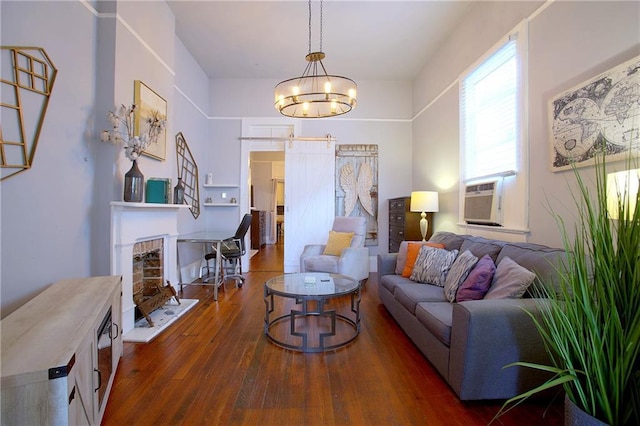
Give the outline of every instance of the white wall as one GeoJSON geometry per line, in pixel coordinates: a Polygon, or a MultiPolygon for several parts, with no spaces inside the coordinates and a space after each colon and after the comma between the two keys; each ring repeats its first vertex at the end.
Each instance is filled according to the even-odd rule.
{"type": "MultiPolygon", "coordinates": [[[[411,178],[411,102],[411,84],[407,82],[387,81],[358,81],[358,106],[347,115],[333,119],[301,120],[301,133],[295,136],[323,137],[329,134],[337,138],[337,144],[377,144],[379,149],[379,193],[378,226],[380,233],[377,246],[369,247],[371,257],[388,251],[388,199],[409,194],[411,178]]],[[[222,180],[238,180],[240,151],[241,117],[282,118],[272,105],[274,85],[278,82],[270,80],[251,80],[213,79],[211,83],[211,145],[209,145],[208,166],[222,180]]],[[[219,228],[232,218],[229,209],[219,209],[208,211],[207,224],[219,228]]]]}
{"type": "MultiPolygon", "coordinates": [[[[57,280],[67,278],[110,274],[110,254],[109,236],[110,218],[109,201],[122,200],[123,175],[131,166],[119,147],[100,142],[97,135],[109,126],[105,114],[116,105],[133,103],[133,82],[140,79],[168,101],[167,155],[165,162],[143,157],[139,162],[145,177],[177,177],[174,134],[179,131],[183,132],[196,158],[203,158],[209,138],[208,101],[208,78],[175,36],[173,15],[164,2],[109,2],[49,1],[38,2],[2,1],[0,5],[2,45],[39,46],[46,50],[59,71],[43,127],[32,169],[1,181],[1,316],[5,316],[57,280]]],[[[189,212],[181,212],[179,231],[187,232],[204,228],[204,216],[196,221],[189,212]]],[[[191,260],[197,260],[200,252],[191,250],[191,260]]]]}
{"type": "Polygon", "coordinates": [[[96,42],[94,30],[96,19],[78,2],[59,4],[48,2],[12,2],[2,1],[1,6],[1,32],[2,46],[42,46],[59,70],[43,126],[32,168],[0,182],[1,200],[1,289],[2,317],[6,315],[59,279],[89,275],[91,262],[90,221],[94,172],[94,159],[92,153],[93,112],[95,100],[94,78],[96,71],[94,48],[96,42]]]}
{"type": "MultiPolygon", "coordinates": [[[[543,2],[478,2],[436,55],[428,63],[414,83],[414,111],[417,115],[413,123],[413,189],[438,189],[440,193],[440,212],[434,216],[435,230],[457,231],[459,170],[459,110],[457,78],[461,72],[480,57],[496,42],[523,19],[530,18],[529,33],[529,100],[528,104],[530,168],[529,221],[530,233],[524,237],[529,241],[555,246],[562,246],[560,234],[548,208],[563,214],[568,218],[573,210],[571,194],[567,181],[573,182],[572,172],[551,173],[549,165],[550,149],[548,139],[547,102],[553,96],[628,59],[640,54],[640,22],[640,3],[623,1],[581,2],[556,1],[545,4],[546,8],[539,9],[543,2]]],[[[591,167],[580,170],[588,175],[592,173],[591,167]]]]}
{"type": "MultiPolygon", "coordinates": [[[[573,172],[569,171],[554,173],[550,171],[551,148],[549,144],[547,110],[549,99],[640,54],[640,2],[556,2],[530,22],[530,79],[529,102],[531,169],[531,188],[530,219],[531,239],[558,246],[562,244],[556,224],[548,211],[547,198],[551,209],[566,218],[573,217],[575,210],[570,188],[575,189],[573,172]]],[[[594,178],[593,167],[578,169],[589,181],[594,178]]],[[[619,163],[615,167],[624,166],[619,163]]]]}

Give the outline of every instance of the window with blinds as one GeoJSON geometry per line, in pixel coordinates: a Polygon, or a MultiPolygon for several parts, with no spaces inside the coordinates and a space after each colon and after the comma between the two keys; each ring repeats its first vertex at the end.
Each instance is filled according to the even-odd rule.
{"type": "Polygon", "coordinates": [[[518,42],[518,33],[510,35],[482,60],[460,78],[461,131],[462,145],[463,177],[465,181],[490,177],[512,175],[517,172],[519,144],[522,139],[522,106],[521,97],[524,90],[521,75],[521,49],[518,42]]]}

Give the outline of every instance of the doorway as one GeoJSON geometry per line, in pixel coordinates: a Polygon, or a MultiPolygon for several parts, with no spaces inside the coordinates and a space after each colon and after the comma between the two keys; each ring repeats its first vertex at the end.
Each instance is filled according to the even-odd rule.
{"type": "Polygon", "coordinates": [[[266,213],[266,237],[265,239],[267,244],[275,244],[278,239],[277,224],[277,216],[281,215],[284,216],[284,167],[285,157],[284,152],[280,151],[250,152],[250,177],[252,189],[252,210],[263,211],[266,213]]]}
{"type": "Polygon", "coordinates": [[[275,151],[284,153],[285,158],[284,163],[286,180],[284,187],[284,273],[297,272],[299,268],[299,258],[305,244],[317,244],[325,242],[334,217],[335,141],[309,142],[294,138],[293,135],[300,134],[301,120],[269,118],[243,119],[242,124],[240,191],[240,211],[250,211],[251,176],[250,167],[250,155],[255,151],[266,152],[275,151]]]}

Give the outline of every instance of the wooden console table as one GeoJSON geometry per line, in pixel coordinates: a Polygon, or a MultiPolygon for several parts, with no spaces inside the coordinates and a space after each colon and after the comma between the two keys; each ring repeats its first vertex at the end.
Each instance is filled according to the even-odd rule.
{"type": "Polygon", "coordinates": [[[58,281],[1,321],[1,423],[8,425],[51,425],[100,424],[122,351],[122,285],[120,276],[106,276],[58,281]]]}

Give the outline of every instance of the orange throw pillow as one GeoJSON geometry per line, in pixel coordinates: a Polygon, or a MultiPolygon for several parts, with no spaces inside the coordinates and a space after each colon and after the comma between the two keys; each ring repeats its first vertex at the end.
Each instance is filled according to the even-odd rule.
{"type": "Polygon", "coordinates": [[[427,242],[426,243],[420,242],[409,242],[407,248],[407,259],[402,273],[402,277],[410,278],[413,268],[421,247],[425,245],[436,248],[444,249],[445,248],[444,244],[435,243],[427,242]]]}

